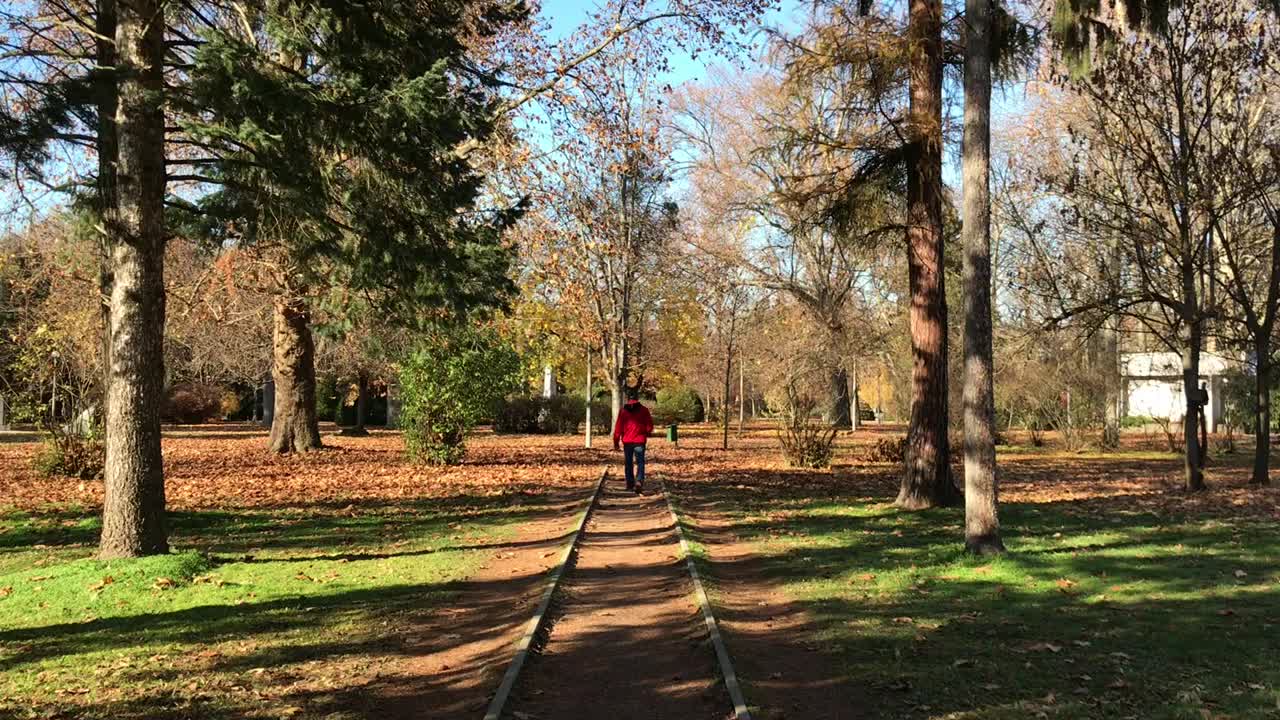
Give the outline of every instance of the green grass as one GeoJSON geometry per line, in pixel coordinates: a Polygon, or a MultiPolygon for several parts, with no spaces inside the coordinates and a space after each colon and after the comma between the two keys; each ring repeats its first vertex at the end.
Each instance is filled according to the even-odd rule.
{"type": "MultiPolygon", "coordinates": [[[[729,508],[736,532],[767,557],[767,574],[807,607],[821,629],[819,641],[843,667],[849,681],[866,692],[866,718],[1188,718],[1277,718],[1280,712],[1280,531],[1274,523],[1173,518],[1133,512],[1086,513],[1068,503],[1005,505],[1002,510],[1006,541],[1014,552],[993,562],[965,556],[961,546],[961,510],[904,513],[870,499],[774,487],[773,492],[739,493],[685,485],[686,503],[719,498],[718,510],[729,508]]],[[[720,570],[695,546],[712,577],[720,570]]]]}
{"type": "Polygon", "coordinates": [[[363,716],[358,686],[404,643],[403,630],[451,596],[450,584],[471,574],[496,551],[485,546],[514,536],[517,524],[538,510],[535,504],[501,506],[463,498],[456,501],[172,514],[174,554],[137,560],[100,562],[91,558],[99,521],[80,508],[57,508],[35,513],[0,512],[0,717],[282,717],[297,713],[334,718],[363,716]]]}

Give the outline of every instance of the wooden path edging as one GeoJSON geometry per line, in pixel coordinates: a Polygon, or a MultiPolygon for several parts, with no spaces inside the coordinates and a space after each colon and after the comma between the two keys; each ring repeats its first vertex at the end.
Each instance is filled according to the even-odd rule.
{"type": "Polygon", "coordinates": [[[519,676],[521,670],[530,653],[533,641],[544,625],[551,601],[577,549],[589,517],[597,505],[600,493],[608,474],[607,466],[602,472],[587,507],[581,513],[572,536],[567,545],[533,616],[528,623],[526,631],[517,644],[517,649],[497,690],[484,715],[484,720],[498,720],[519,676]]]}
{"type": "Polygon", "coordinates": [[[727,648],[720,633],[707,595],[703,586],[681,524],[664,486],[663,491],[679,543],[693,581],[695,592],[717,657],[727,690],[733,703],[736,720],[751,720],[743,693],[733,668],[727,648]]]}

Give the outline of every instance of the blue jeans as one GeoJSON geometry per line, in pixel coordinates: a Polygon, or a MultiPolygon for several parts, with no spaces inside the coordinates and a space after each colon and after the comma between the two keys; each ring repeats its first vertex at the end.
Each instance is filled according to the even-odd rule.
{"type": "Polygon", "coordinates": [[[627,443],[623,445],[625,461],[625,471],[626,485],[628,489],[633,488],[637,483],[643,485],[645,478],[645,444],[631,444],[627,443]]]}

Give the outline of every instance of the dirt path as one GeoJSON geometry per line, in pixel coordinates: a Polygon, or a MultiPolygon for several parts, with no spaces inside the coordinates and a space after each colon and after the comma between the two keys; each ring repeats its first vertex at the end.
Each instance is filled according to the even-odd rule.
{"type": "Polygon", "coordinates": [[[685,498],[681,505],[682,522],[695,524],[694,538],[704,547],[710,564],[708,592],[738,676],[746,686],[744,692],[754,720],[855,720],[864,717],[867,700],[864,690],[848,682],[838,661],[823,653],[817,625],[803,608],[771,582],[755,549],[732,534],[732,525],[713,509],[704,507],[695,498],[685,498]]]}
{"type": "Polygon", "coordinates": [[[721,720],[732,714],[732,704],[716,673],[714,656],[697,605],[661,489],[651,476],[645,496],[626,492],[620,479],[609,480],[580,547],[576,567],[565,580],[556,608],[549,641],[525,669],[504,716],[528,720],[576,719],[581,720],[650,720],[664,718],[687,720],[721,720]]]}
{"type": "Polygon", "coordinates": [[[378,718],[451,719],[483,716],[488,699],[507,668],[513,649],[547,584],[549,570],[558,562],[575,520],[594,490],[595,480],[585,475],[581,488],[559,494],[545,517],[525,524],[516,538],[494,547],[495,554],[475,576],[451,589],[457,593],[427,620],[392,629],[399,642],[400,659],[388,665],[371,693],[372,700],[365,716],[378,718]]]}

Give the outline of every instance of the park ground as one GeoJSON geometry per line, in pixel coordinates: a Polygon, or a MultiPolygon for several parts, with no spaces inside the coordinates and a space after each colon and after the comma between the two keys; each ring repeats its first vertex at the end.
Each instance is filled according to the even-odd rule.
{"type": "MultiPolygon", "coordinates": [[[[757,423],[723,452],[711,427],[682,428],[680,448],[655,440],[651,459],[687,527],[755,715],[764,718],[1280,718],[1280,489],[1247,487],[1248,448],[1213,458],[1208,494],[1178,490],[1179,457],[1159,451],[1160,440],[1134,433],[1118,453],[1013,446],[1001,448],[1003,526],[1011,554],[996,560],[968,559],[961,549],[961,509],[903,513],[891,508],[898,474],[892,465],[867,460],[871,443],[901,430],[872,427],[840,438],[834,469],[812,472],[784,467],[770,428],[757,423]]],[[[165,448],[173,555],[103,564],[94,560],[101,484],[38,478],[28,467],[38,445],[21,436],[0,437],[0,718],[479,717],[601,466],[617,457],[581,448],[581,438],[478,435],[458,468],[426,469],[407,464],[394,433],[347,439],[326,433],[327,450],[289,459],[268,454],[259,428],[226,425],[168,429],[165,448]]],[[[569,682],[537,693],[577,693],[569,682]]]]}

